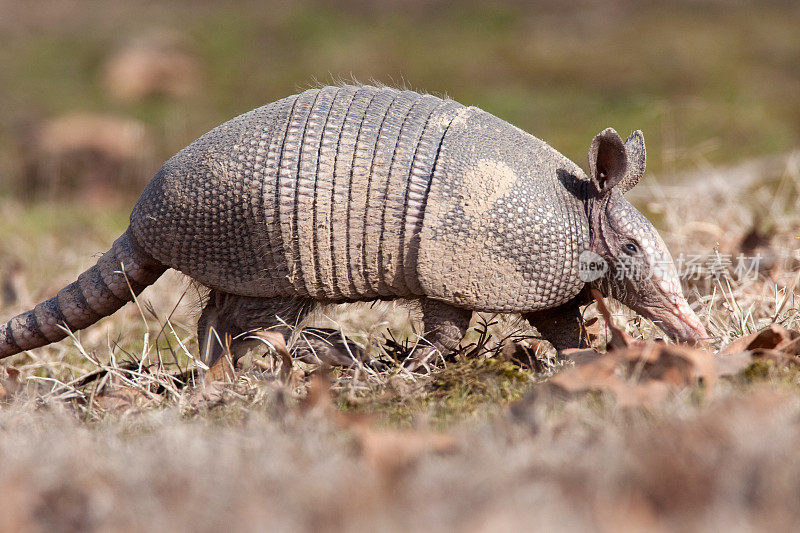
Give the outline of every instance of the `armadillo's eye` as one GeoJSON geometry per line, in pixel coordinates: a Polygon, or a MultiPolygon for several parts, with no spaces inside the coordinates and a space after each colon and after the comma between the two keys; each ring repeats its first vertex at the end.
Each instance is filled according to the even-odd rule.
{"type": "Polygon", "coordinates": [[[634,254],[638,252],[639,250],[638,246],[634,243],[627,243],[626,245],[625,243],[625,248],[629,253],[634,254]]]}

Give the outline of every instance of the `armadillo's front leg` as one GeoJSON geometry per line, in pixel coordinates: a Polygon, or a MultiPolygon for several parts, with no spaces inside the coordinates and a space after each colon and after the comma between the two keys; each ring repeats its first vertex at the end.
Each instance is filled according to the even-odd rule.
{"type": "Polygon", "coordinates": [[[442,355],[446,355],[457,348],[467,331],[472,314],[471,310],[459,308],[446,303],[428,298],[423,298],[421,302],[423,329],[423,336],[431,344],[426,346],[420,345],[414,352],[415,363],[420,364],[426,362],[437,352],[442,355]]]}
{"type": "Polygon", "coordinates": [[[550,309],[524,314],[523,317],[529,321],[531,325],[537,329],[544,339],[550,342],[559,353],[563,350],[569,348],[584,348],[588,346],[583,333],[580,307],[585,301],[584,296],[580,295],[561,306],[550,309]]]}

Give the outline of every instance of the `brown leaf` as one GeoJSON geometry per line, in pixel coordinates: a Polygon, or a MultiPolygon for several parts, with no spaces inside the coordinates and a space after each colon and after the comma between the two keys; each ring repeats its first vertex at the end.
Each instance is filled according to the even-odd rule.
{"type": "Polygon", "coordinates": [[[651,405],[660,402],[667,394],[669,389],[666,383],[646,380],[634,381],[618,374],[619,370],[624,370],[623,366],[618,358],[606,355],[590,362],[583,363],[555,375],[549,380],[550,386],[555,386],[557,390],[572,395],[580,395],[594,391],[607,393],[614,397],[620,405],[628,406],[651,405]]]}
{"type": "Polygon", "coordinates": [[[312,412],[324,414],[331,417],[337,425],[352,432],[356,437],[363,458],[371,466],[376,469],[387,484],[392,485],[408,465],[426,453],[438,453],[449,452],[455,448],[455,440],[450,436],[423,430],[396,430],[376,427],[376,416],[369,414],[336,411],[331,395],[331,384],[327,369],[321,369],[313,374],[306,398],[299,404],[298,411],[302,416],[312,412]]]}
{"type": "Polygon", "coordinates": [[[537,372],[542,372],[544,369],[536,355],[540,345],[536,342],[530,342],[526,340],[518,341],[508,340],[503,345],[501,352],[502,357],[507,361],[513,362],[524,368],[532,369],[537,372]]]}
{"type": "Polygon", "coordinates": [[[561,351],[562,356],[576,364],[582,364],[603,356],[604,355],[593,349],[579,348],[569,348],[561,351]]]}
{"type": "Polygon", "coordinates": [[[685,345],[654,343],[648,343],[642,347],[648,351],[649,359],[643,370],[643,375],[649,378],[663,381],[676,386],[684,386],[691,385],[702,379],[706,386],[713,387],[717,377],[713,354],[707,351],[693,348],[685,345]]]}
{"type": "Polygon", "coordinates": [[[789,330],[778,324],[774,323],[767,327],[757,332],[734,340],[725,347],[719,354],[723,355],[737,353],[749,350],[753,351],[766,350],[776,350],[781,351],[789,355],[800,355],[800,332],[789,330]]]}
{"type": "Polygon", "coordinates": [[[608,388],[615,379],[615,373],[618,362],[614,357],[606,356],[576,364],[574,367],[564,370],[552,376],[549,380],[550,384],[555,385],[568,392],[578,393],[598,389],[608,388]]]}
{"type": "Polygon", "coordinates": [[[453,451],[456,447],[456,442],[451,436],[423,430],[402,430],[380,429],[361,423],[352,428],[358,440],[364,460],[381,474],[384,480],[389,484],[396,482],[400,475],[409,465],[422,456],[429,453],[445,453],[453,451]]]}
{"type": "Polygon", "coordinates": [[[568,356],[576,362],[576,366],[550,377],[549,384],[557,390],[573,395],[594,391],[609,393],[622,405],[652,405],[662,400],[670,390],[695,385],[701,380],[709,387],[714,386],[717,376],[712,353],[681,345],[669,345],[659,342],[631,342],[627,348],[613,350],[603,356],[592,350],[575,350],[568,352],[568,356]]]}
{"type": "Polygon", "coordinates": [[[222,354],[205,373],[203,381],[204,386],[208,386],[215,382],[219,382],[232,383],[236,378],[236,371],[234,365],[234,360],[231,349],[232,339],[231,335],[226,333],[224,337],[224,348],[222,354]]]}
{"type": "Polygon", "coordinates": [[[600,347],[605,346],[607,339],[607,335],[605,323],[600,321],[598,317],[595,316],[590,318],[583,323],[584,334],[589,346],[594,347],[600,347]]]}
{"type": "Polygon", "coordinates": [[[786,343],[779,347],[781,351],[789,355],[800,355],[800,336],[786,343]]]}
{"type": "Polygon", "coordinates": [[[120,411],[137,410],[145,407],[149,407],[160,400],[161,396],[155,393],[147,394],[142,390],[136,388],[125,386],[106,386],[102,392],[94,397],[94,402],[97,406],[106,411],[120,411]]]}
{"type": "Polygon", "coordinates": [[[198,387],[190,389],[189,404],[193,409],[208,409],[221,404],[225,401],[225,391],[232,386],[221,381],[213,381],[209,383],[204,383],[204,387],[198,387]]]}
{"type": "Polygon", "coordinates": [[[299,404],[299,408],[302,413],[315,409],[319,411],[333,411],[333,402],[331,396],[331,382],[328,373],[328,369],[323,367],[318,370],[312,375],[308,388],[306,397],[299,404]]]}
{"type": "Polygon", "coordinates": [[[291,378],[292,364],[292,359],[285,340],[284,336],[280,333],[276,331],[266,330],[261,330],[252,333],[250,336],[258,339],[266,343],[271,346],[280,358],[282,362],[280,373],[280,378],[286,382],[291,378]]]}
{"type": "Polygon", "coordinates": [[[724,349],[720,351],[718,355],[728,355],[742,352],[747,351],[747,347],[752,340],[759,333],[755,333],[747,336],[737,338],[730,342],[724,349]]]}
{"type": "Polygon", "coordinates": [[[209,385],[214,382],[226,382],[230,383],[236,379],[236,373],[229,350],[226,350],[224,354],[215,362],[205,374],[204,379],[204,385],[209,385]]]}
{"type": "Polygon", "coordinates": [[[739,374],[747,368],[753,361],[753,352],[745,351],[732,354],[718,355],[714,358],[714,362],[716,373],[718,377],[735,376],[739,374]]]}
{"type": "Polygon", "coordinates": [[[4,400],[13,396],[22,388],[22,384],[19,379],[20,371],[12,367],[4,367],[8,378],[0,380],[0,400],[4,400]]]}

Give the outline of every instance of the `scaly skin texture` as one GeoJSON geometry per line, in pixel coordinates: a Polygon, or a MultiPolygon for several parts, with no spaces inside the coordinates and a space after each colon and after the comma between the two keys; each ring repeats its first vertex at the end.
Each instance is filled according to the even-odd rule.
{"type": "Polygon", "coordinates": [[[532,311],[557,306],[576,296],[584,284],[578,276],[577,262],[579,251],[588,248],[589,230],[585,212],[586,178],[579,168],[542,141],[475,107],[461,110],[445,135],[425,211],[425,218],[420,238],[418,276],[425,295],[471,309],[504,312],[532,311]]]}
{"type": "MultiPolygon", "coordinates": [[[[585,285],[578,272],[578,255],[589,248],[613,262],[627,238],[640,238],[642,249],[654,257],[667,251],[650,224],[622,199],[621,193],[634,185],[644,171],[644,140],[638,132],[624,144],[612,129],[595,137],[590,150],[590,177],[544,142],[479,109],[432,96],[388,88],[344,86],[308,90],[241,115],[207,133],[170,159],[151,180],[132,212],[129,229],[97,263],[56,297],[0,327],[0,358],[53,342],[65,336],[59,325],[78,330],[115,311],[171,266],[213,290],[199,323],[199,336],[208,362],[221,353],[208,342],[210,327],[223,339],[253,328],[271,326],[279,309],[288,323],[301,319],[313,303],[402,298],[420,299],[433,345],[441,351],[455,347],[473,310],[526,313],[560,347],[569,339],[539,319],[539,311],[560,308],[559,316],[575,316],[569,305],[585,285]]],[[[638,297],[641,312],[657,320],[668,310],[676,320],[663,322],[667,331],[686,339],[705,335],[672,278],[648,284],[601,280],[596,284],[634,307],[638,297]]]]}
{"type": "Polygon", "coordinates": [[[112,314],[158,278],[168,268],[154,259],[136,243],[127,231],[115,241],[111,249],[102,256],[94,266],[79,276],[78,280],[64,288],[54,297],[37,305],[34,309],[21,314],[0,327],[0,358],[52,343],[65,338],[67,334],[64,328],[74,331],[87,327],[103,317],[112,314]]]}
{"type": "Polygon", "coordinates": [[[178,269],[207,286],[235,294],[270,298],[304,296],[331,301],[361,300],[383,296],[421,295],[416,269],[418,238],[428,189],[441,140],[461,104],[405,91],[367,87],[328,87],[285,99],[242,115],[203,136],[166,163],[145,190],[131,217],[131,228],[138,241],[158,260],[178,269]]]}

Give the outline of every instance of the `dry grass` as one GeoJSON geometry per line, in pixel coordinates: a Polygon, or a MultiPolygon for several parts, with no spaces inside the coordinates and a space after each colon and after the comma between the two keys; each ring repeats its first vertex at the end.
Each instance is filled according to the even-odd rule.
{"type": "MultiPolygon", "coordinates": [[[[432,371],[407,372],[380,350],[385,332],[414,343],[413,314],[388,305],[327,308],[314,319],[319,326],[338,326],[388,366],[378,370],[365,365],[330,371],[298,362],[288,379],[281,379],[269,355],[252,354],[229,382],[205,383],[194,368],[195,338],[192,330],[197,294],[177,276],[169,276],[143,294],[140,301],[70,341],[18,356],[5,364],[21,374],[1,381],[9,397],[0,409],[0,528],[85,530],[262,529],[302,530],[517,529],[533,525],[553,529],[774,529],[800,526],[796,502],[800,489],[797,444],[800,438],[800,373],[793,367],[764,361],[710,388],[674,388],[665,401],[646,407],[622,407],[602,392],[565,400],[536,385],[559,366],[540,346],[540,373],[522,369],[502,359],[496,335],[512,334],[519,323],[507,318],[489,327],[495,338],[473,332],[472,354],[456,362],[434,361],[432,371]]],[[[799,223],[800,174],[796,159],[788,158],[778,168],[755,165],[749,172],[764,173],[745,187],[719,187],[687,202],[693,184],[665,187],[650,179],[639,192],[673,250],[736,253],[754,226],[771,237],[757,240],[759,252],[778,257],[754,281],[740,282],[733,278],[690,283],[690,299],[721,344],[773,321],[798,329],[797,242],[799,223]]],[[[24,292],[60,269],[64,283],[90,263],[90,250],[100,250],[118,229],[112,225],[76,244],[68,231],[52,238],[45,224],[26,235],[6,233],[1,246],[18,259],[16,290],[20,307],[44,294],[24,292]]],[[[657,336],[653,325],[617,307],[615,321],[634,336],[657,336]]],[[[93,226],[92,216],[66,224],[79,233],[93,226]]]]}
{"type": "Polygon", "coordinates": [[[623,410],[591,400],[555,404],[539,397],[516,405],[511,414],[500,414],[491,421],[464,425],[448,433],[453,444],[410,447],[408,435],[375,430],[365,434],[338,424],[328,411],[302,413],[286,407],[276,389],[247,407],[245,417],[190,416],[175,407],[82,421],[61,404],[19,403],[1,409],[0,528],[10,529],[111,530],[395,530],[505,530],[532,527],[565,530],[715,529],[726,526],[739,530],[790,529],[800,522],[795,502],[800,488],[797,454],[800,412],[797,389],[770,385],[739,389],[732,386],[697,406],[680,394],[653,411],[623,410]]]}

